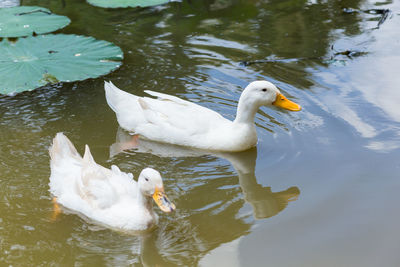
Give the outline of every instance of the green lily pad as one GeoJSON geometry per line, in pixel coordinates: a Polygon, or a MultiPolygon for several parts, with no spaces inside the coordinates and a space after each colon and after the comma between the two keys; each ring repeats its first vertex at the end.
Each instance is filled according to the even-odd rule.
{"type": "Polygon", "coordinates": [[[91,37],[61,34],[51,34],[47,35],[41,35],[34,37],[21,38],[14,42],[9,41],[5,38],[0,44],[0,94],[12,94],[37,88],[45,85],[64,81],[69,82],[99,77],[108,73],[116,69],[122,64],[123,54],[120,48],[109,42],[97,40],[91,37]]]}
{"type": "Polygon", "coordinates": [[[70,23],[70,19],[65,16],[55,15],[45,8],[36,6],[17,6],[19,7],[1,8],[0,11],[0,37],[19,37],[32,35],[33,33],[40,34],[49,33],[64,27],[70,23]]]}
{"type": "Polygon", "coordinates": [[[169,0],[87,0],[87,2],[93,5],[106,8],[117,8],[136,7],[144,7],[160,5],[169,2],[169,0]]]}

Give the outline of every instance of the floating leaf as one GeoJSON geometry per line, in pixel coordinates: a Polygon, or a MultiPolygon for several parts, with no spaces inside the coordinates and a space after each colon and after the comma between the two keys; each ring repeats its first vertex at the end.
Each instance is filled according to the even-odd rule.
{"type": "Polygon", "coordinates": [[[72,81],[83,80],[89,78],[95,78],[108,73],[118,68],[122,63],[123,54],[120,48],[109,42],[97,40],[91,37],[72,35],[58,34],[56,35],[50,34],[48,35],[41,35],[34,37],[20,38],[15,42],[11,42],[5,39],[0,43],[0,93],[5,94],[11,94],[28,90],[32,90],[50,83],[56,83],[60,81],[72,81]]]}
{"type": "Polygon", "coordinates": [[[69,24],[70,22],[69,18],[65,16],[55,15],[45,8],[34,6],[20,6],[16,7],[4,8],[0,9],[0,37],[19,37],[32,35],[33,33],[40,34],[48,33],[62,28],[69,24]]]}
{"type": "Polygon", "coordinates": [[[90,4],[101,7],[108,8],[117,8],[136,7],[144,7],[160,5],[169,2],[169,0],[87,0],[90,4]]]}

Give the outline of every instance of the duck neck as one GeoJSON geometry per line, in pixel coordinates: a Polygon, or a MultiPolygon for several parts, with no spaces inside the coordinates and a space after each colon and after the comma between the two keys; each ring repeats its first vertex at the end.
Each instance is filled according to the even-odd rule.
{"type": "Polygon", "coordinates": [[[139,188],[138,190],[138,201],[141,206],[145,207],[145,209],[149,211],[151,213],[153,213],[153,203],[151,198],[144,195],[143,194],[140,190],[139,188]]]}
{"type": "Polygon", "coordinates": [[[236,117],[234,121],[234,123],[240,123],[249,124],[253,125],[256,112],[258,111],[259,106],[256,105],[248,100],[248,99],[241,97],[238,104],[236,117]]]}

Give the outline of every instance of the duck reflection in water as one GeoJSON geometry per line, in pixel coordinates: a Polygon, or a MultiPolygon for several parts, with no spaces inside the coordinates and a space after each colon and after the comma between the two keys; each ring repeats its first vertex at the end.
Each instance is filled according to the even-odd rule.
{"type": "Polygon", "coordinates": [[[141,153],[150,153],[162,157],[198,157],[206,155],[211,155],[223,158],[229,161],[238,174],[239,182],[241,188],[244,196],[244,200],[252,206],[253,210],[253,214],[256,219],[260,219],[272,217],[282,211],[287,206],[289,202],[297,200],[300,193],[299,188],[294,186],[279,192],[272,192],[271,187],[264,187],[256,182],[255,171],[257,152],[257,148],[253,148],[243,152],[231,153],[217,153],[198,150],[140,139],[138,135],[131,135],[119,127],[116,136],[116,142],[110,146],[110,158],[124,151],[131,150],[141,153]]]}

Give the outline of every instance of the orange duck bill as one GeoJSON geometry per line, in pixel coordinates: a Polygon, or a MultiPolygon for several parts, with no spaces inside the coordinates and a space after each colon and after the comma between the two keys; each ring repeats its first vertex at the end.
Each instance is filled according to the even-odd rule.
{"type": "Polygon", "coordinates": [[[286,109],[292,111],[299,111],[301,110],[301,106],[296,103],[289,100],[282,94],[278,94],[275,101],[272,104],[275,106],[286,109]]]}
{"type": "Polygon", "coordinates": [[[163,212],[167,212],[167,213],[171,212],[175,210],[175,205],[171,202],[170,201],[164,191],[164,188],[156,188],[156,189],[153,195],[153,198],[156,203],[163,212]]]}

